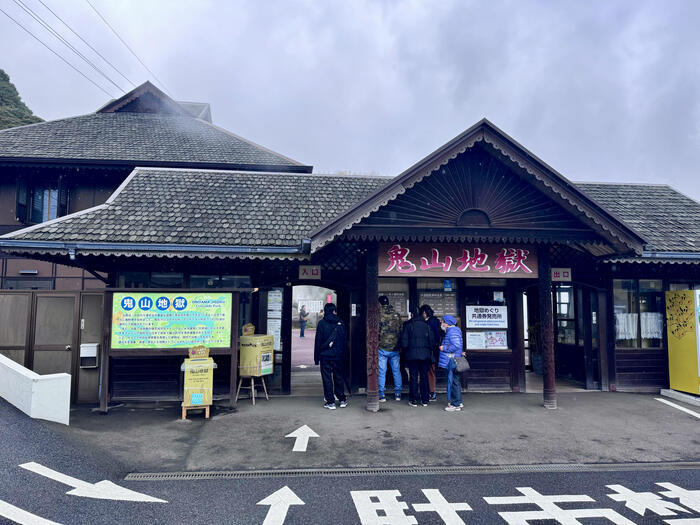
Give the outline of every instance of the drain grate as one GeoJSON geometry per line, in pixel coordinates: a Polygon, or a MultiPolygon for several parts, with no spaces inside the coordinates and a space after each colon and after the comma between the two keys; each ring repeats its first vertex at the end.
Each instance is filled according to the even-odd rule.
{"type": "Polygon", "coordinates": [[[326,477],[357,476],[468,474],[548,473],[562,472],[642,471],[692,469],[700,469],[700,462],[659,462],[653,463],[550,464],[534,465],[495,465],[455,466],[396,467],[319,468],[305,469],[255,470],[233,471],[173,472],[147,473],[130,473],[124,479],[128,481],[185,481],[196,480],[307,477],[317,476],[326,477]]]}

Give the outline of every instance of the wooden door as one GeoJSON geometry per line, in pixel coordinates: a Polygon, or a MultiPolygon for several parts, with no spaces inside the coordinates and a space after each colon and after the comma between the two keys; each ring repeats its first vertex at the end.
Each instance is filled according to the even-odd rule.
{"type": "Polygon", "coordinates": [[[78,300],[79,294],[63,293],[36,293],[34,297],[31,346],[30,350],[31,358],[31,369],[42,375],[56,373],[69,373],[72,377],[72,398],[74,398],[76,383],[75,378],[76,362],[78,349],[77,332],[77,324],[79,304],[78,300]]]}

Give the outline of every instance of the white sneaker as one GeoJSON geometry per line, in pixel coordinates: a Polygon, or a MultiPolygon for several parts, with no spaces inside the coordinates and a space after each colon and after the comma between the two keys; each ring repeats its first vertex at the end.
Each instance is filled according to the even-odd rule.
{"type": "Polygon", "coordinates": [[[340,402],[339,406],[340,408],[344,408],[348,406],[348,404],[347,400],[344,400],[340,402]]]}
{"type": "Polygon", "coordinates": [[[336,410],[337,407],[336,407],[335,403],[326,403],[324,406],[324,408],[331,410],[336,410]]]}
{"type": "Polygon", "coordinates": [[[460,411],[461,411],[461,407],[460,406],[448,405],[444,410],[449,412],[460,411]]]}

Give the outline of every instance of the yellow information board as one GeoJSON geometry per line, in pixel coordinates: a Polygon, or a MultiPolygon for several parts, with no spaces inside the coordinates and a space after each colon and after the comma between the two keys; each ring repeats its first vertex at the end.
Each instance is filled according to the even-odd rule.
{"type": "Polygon", "coordinates": [[[258,377],[274,373],[273,371],[274,336],[270,335],[257,334],[259,335],[245,335],[240,337],[240,363],[239,368],[240,376],[245,377],[258,377]]]}
{"type": "Polygon", "coordinates": [[[683,290],[666,292],[666,306],[670,385],[671,389],[700,395],[700,291],[683,290]]]}
{"type": "Polygon", "coordinates": [[[186,358],[181,368],[184,372],[184,388],[183,401],[182,405],[185,407],[192,407],[207,406],[212,404],[213,388],[213,370],[217,367],[212,358],[208,357],[208,349],[202,346],[196,347],[190,349],[190,358],[186,358]]]}

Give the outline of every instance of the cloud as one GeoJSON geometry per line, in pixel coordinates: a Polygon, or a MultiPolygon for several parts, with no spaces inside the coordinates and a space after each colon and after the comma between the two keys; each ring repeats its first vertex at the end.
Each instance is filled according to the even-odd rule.
{"type": "MultiPolygon", "coordinates": [[[[698,2],[617,1],[565,2],[533,1],[353,1],[105,2],[95,4],[164,83],[176,99],[210,101],[215,123],[315,167],[317,171],[347,170],[395,175],[485,116],[571,180],[669,183],[700,201],[700,67],[700,39],[696,27],[700,9],[698,2]]],[[[107,97],[6,21],[0,18],[0,47],[13,50],[3,64],[29,106],[42,118],[55,118],[94,111],[107,97]]],[[[149,76],[83,2],[67,3],[52,1],[50,5],[137,83],[149,76]]]]}

